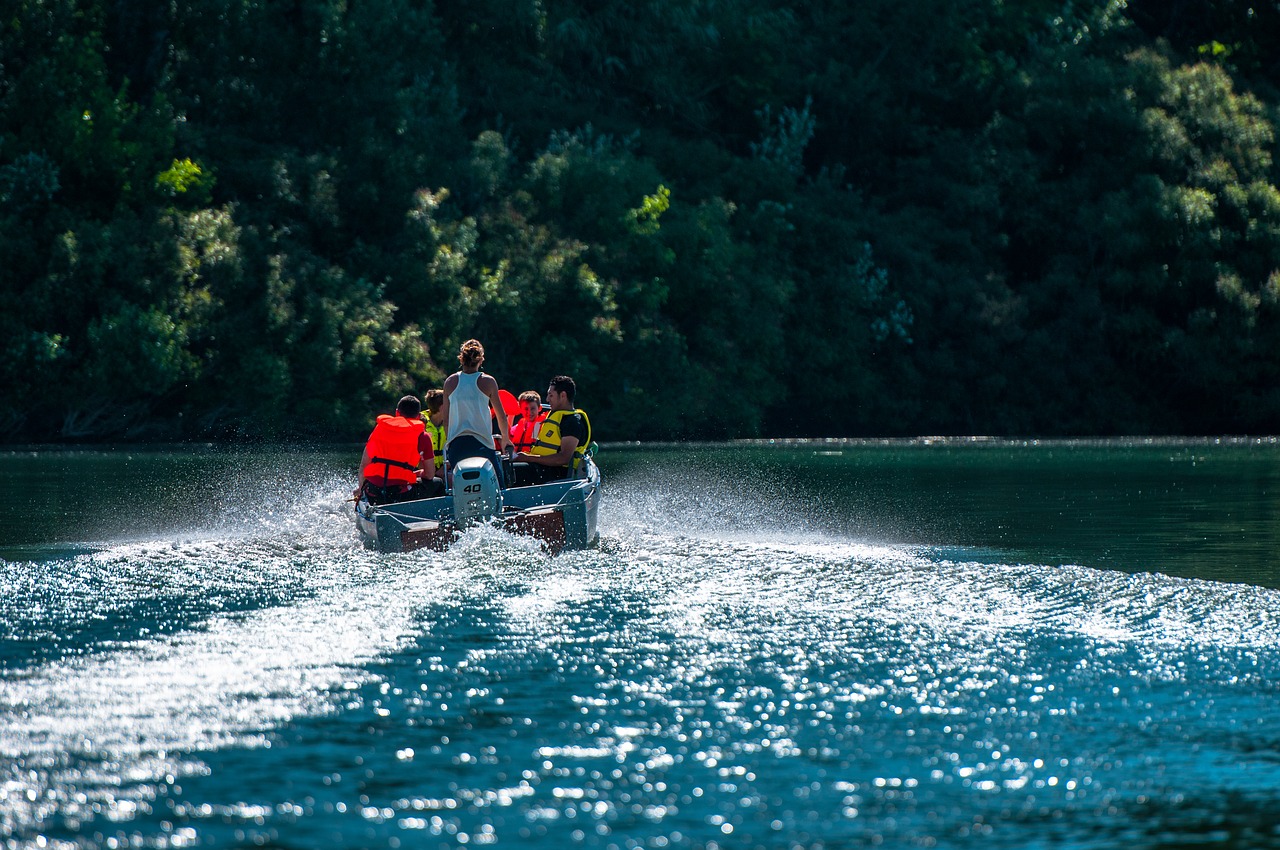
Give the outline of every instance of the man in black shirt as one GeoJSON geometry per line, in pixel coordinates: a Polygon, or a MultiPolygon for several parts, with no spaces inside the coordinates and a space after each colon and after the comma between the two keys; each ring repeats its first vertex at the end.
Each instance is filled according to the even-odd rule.
{"type": "Polygon", "coordinates": [[[557,375],[551,381],[545,397],[551,411],[539,426],[536,440],[531,450],[517,454],[516,479],[521,484],[541,483],[564,478],[577,468],[589,440],[589,428],[584,415],[575,408],[576,385],[571,377],[557,375]]]}

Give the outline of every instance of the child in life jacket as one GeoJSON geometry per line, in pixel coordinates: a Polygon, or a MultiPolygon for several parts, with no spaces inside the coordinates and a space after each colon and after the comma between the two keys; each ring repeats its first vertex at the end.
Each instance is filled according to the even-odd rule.
{"type": "Polygon", "coordinates": [[[516,452],[527,452],[531,450],[536,440],[538,426],[545,418],[545,413],[540,395],[535,391],[525,391],[519,397],[520,411],[513,416],[511,422],[511,439],[516,452]]]}

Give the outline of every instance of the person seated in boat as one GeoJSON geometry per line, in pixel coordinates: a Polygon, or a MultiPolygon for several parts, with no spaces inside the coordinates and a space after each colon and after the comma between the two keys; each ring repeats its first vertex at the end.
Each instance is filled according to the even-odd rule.
{"type": "Polygon", "coordinates": [[[374,504],[383,504],[444,495],[444,479],[436,477],[432,461],[434,450],[430,437],[425,432],[420,402],[415,396],[404,396],[398,403],[395,415],[380,415],[367,441],[360,463],[360,484],[354,494],[357,499],[363,494],[374,504]]]}
{"type": "Polygon", "coordinates": [[[480,370],[484,360],[484,348],[478,340],[470,339],[462,344],[458,357],[461,369],[448,377],[444,383],[443,392],[442,417],[446,425],[448,437],[445,450],[446,466],[451,469],[464,459],[471,457],[487,458],[493,463],[500,486],[506,487],[501,459],[495,447],[489,425],[495,417],[499,428],[498,444],[504,452],[512,449],[507,417],[503,409],[497,381],[480,370]]]}
{"type": "Polygon", "coordinates": [[[590,424],[585,412],[575,407],[576,385],[571,377],[561,375],[552,378],[545,397],[550,409],[539,426],[537,436],[531,450],[516,455],[515,474],[518,484],[534,484],[566,478],[578,470],[590,441],[590,424]]]}
{"type": "Polygon", "coordinates": [[[511,419],[511,437],[514,448],[517,453],[530,451],[534,445],[538,426],[545,417],[541,396],[535,391],[525,391],[518,398],[520,409],[511,419]]]}
{"type": "Polygon", "coordinates": [[[442,406],[444,395],[442,389],[431,389],[424,395],[426,408],[422,416],[426,433],[431,439],[434,450],[435,477],[443,478],[444,456],[445,445],[447,441],[445,423],[442,406]]]}

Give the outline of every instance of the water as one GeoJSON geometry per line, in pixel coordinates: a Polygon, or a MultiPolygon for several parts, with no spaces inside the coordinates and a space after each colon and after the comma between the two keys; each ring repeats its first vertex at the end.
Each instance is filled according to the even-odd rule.
{"type": "Polygon", "coordinates": [[[1274,708],[1280,676],[1280,447],[1269,441],[1015,445],[976,443],[609,448],[599,457],[607,482],[599,549],[547,558],[531,542],[483,530],[445,554],[378,555],[359,548],[345,499],[356,452],[12,452],[0,458],[11,501],[0,536],[0,847],[717,847],[1280,847],[1280,722],[1274,708]]]}

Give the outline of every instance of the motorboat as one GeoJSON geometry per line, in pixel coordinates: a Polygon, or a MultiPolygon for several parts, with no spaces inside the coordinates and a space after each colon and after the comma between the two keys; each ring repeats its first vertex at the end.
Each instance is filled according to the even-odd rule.
{"type": "Polygon", "coordinates": [[[357,527],[366,545],[381,552],[403,552],[426,548],[444,550],[469,528],[484,524],[496,525],[511,532],[538,538],[549,552],[590,548],[598,542],[597,520],[600,497],[601,474],[591,454],[580,460],[576,473],[567,478],[544,483],[502,488],[492,461],[481,458],[466,458],[451,470],[450,485],[445,496],[384,504],[372,504],[364,494],[358,499],[355,510],[357,527]]]}

